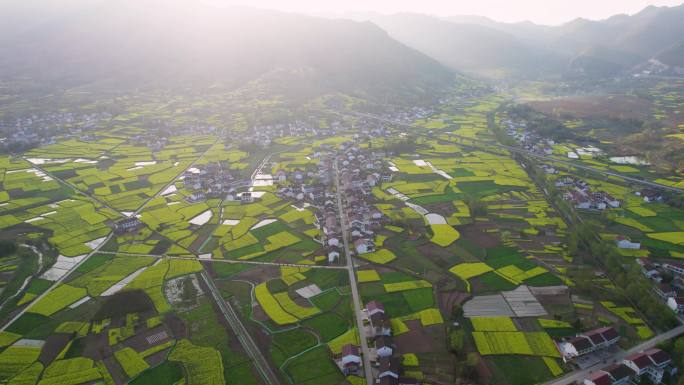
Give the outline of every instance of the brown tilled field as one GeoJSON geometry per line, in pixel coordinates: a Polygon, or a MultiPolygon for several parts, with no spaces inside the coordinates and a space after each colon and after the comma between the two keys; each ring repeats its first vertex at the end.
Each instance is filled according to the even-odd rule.
{"type": "Polygon", "coordinates": [[[589,95],[585,96],[570,97],[544,101],[538,101],[530,102],[529,105],[542,112],[552,115],[571,115],[578,118],[595,117],[601,117],[628,118],[646,120],[649,118],[652,106],[652,102],[646,99],[633,96],[613,95],[589,95]]]}

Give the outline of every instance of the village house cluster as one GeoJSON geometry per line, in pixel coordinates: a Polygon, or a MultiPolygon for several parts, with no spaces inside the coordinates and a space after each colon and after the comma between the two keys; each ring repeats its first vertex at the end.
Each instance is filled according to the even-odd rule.
{"type": "Polygon", "coordinates": [[[408,377],[402,375],[402,368],[401,355],[399,354],[393,341],[391,324],[389,315],[385,311],[383,304],[378,301],[370,301],[364,310],[365,320],[364,318],[365,329],[363,338],[367,338],[373,340],[373,347],[370,352],[370,359],[373,366],[373,373],[379,385],[419,385],[418,380],[408,377]]]}
{"type": "Polygon", "coordinates": [[[307,169],[297,169],[289,171],[283,170],[277,170],[273,176],[273,181],[278,187],[275,193],[280,197],[295,200],[295,205],[300,208],[310,207],[314,209],[315,220],[314,224],[320,231],[320,241],[324,246],[324,252],[327,256],[328,262],[332,263],[339,260],[342,249],[342,241],[338,207],[334,190],[334,155],[331,151],[331,146],[323,145],[314,153],[309,156],[313,158],[318,158],[317,166],[312,166],[307,169]]]}
{"type": "Polygon", "coordinates": [[[571,176],[565,176],[556,180],[555,185],[558,188],[564,190],[563,199],[572,203],[575,208],[590,210],[590,209],[602,211],[611,208],[620,208],[621,202],[606,192],[602,191],[593,191],[587,182],[571,176]]]}
{"type": "Polygon", "coordinates": [[[351,238],[353,250],[357,255],[375,251],[375,230],[382,227],[383,213],[372,204],[373,196],[371,192],[375,186],[392,180],[392,176],[384,162],[385,152],[360,149],[355,143],[342,143],[337,154],[338,167],[340,182],[340,192],[346,201],[345,212],[351,238]]]}
{"type": "Polygon", "coordinates": [[[0,120],[0,149],[19,149],[52,144],[61,139],[76,137],[82,138],[83,134],[102,127],[105,122],[111,119],[112,115],[107,112],[80,114],[71,112],[52,112],[39,115],[35,114],[10,119],[0,120]]]}
{"type": "Polygon", "coordinates": [[[634,194],[642,198],[644,202],[649,203],[660,202],[664,199],[660,191],[653,189],[649,188],[645,188],[635,192],[634,194]]]}
{"type": "Polygon", "coordinates": [[[192,136],[205,135],[215,135],[219,136],[225,134],[225,129],[211,125],[198,123],[180,125],[176,126],[171,122],[159,119],[157,120],[146,120],[145,123],[146,128],[143,133],[133,136],[131,139],[137,143],[143,144],[153,152],[158,152],[163,150],[167,145],[171,144],[170,138],[179,135],[188,135],[192,136]]]}
{"type": "Polygon", "coordinates": [[[517,142],[524,150],[540,155],[548,156],[553,154],[553,147],[556,142],[552,139],[544,138],[534,132],[527,130],[527,124],[524,122],[519,122],[509,118],[501,120],[501,122],[506,128],[507,134],[517,142]]]}
{"type": "Polygon", "coordinates": [[[579,334],[572,338],[557,344],[564,361],[570,362],[576,359],[598,351],[604,350],[617,344],[620,338],[616,330],[612,327],[604,327],[579,334]]]}
{"type": "MultiPolygon", "coordinates": [[[[214,198],[230,200],[243,199],[236,195],[237,188],[241,185],[231,174],[228,167],[220,162],[215,162],[204,165],[190,168],[182,174],[183,187],[192,192],[186,199],[192,203],[214,198]]],[[[248,185],[248,181],[242,181],[244,186],[248,185]]]]}
{"type": "Polygon", "coordinates": [[[376,116],[386,120],[407,124],[413,124],[416,120],[425,119],[435,114],[435,110],[431,107],[419,106],[404,107],[398,106],[388,106],[381,112],[376,114],[376,116]]]}
{"type": "Polygon", "coordinates": [[[114,229],[117,234],[134,233],[144,226],[143,222],[136,217],[130,217],[117,221],[114,226],[114,229]]]}
{"type": "Polygon", "coordinates": [[[269,124],[260,124],[252,126],[249,131],[246,141],[257,145],[264,148],[269,147],[275,138],[286,137],[297,137],[308,136],[320,138],[335,136],[346,129],[341,122],[336,120],[327,123],[327,126],[322,126],[318,117],[311,116],[304,120],[296,120],[293,122],[285,122],[269,124]]]}
{"type": "Polygon", "coordinates": [[[681,296],[679,292],[684,289],[684,264],[676,262],[655,263],[645,258],[639,258],[637,261],[641,268],[642,274],[654,282],[654,291],[661,300],[673,311],[679,314],[684,314],[684,296],[681,296]],[[666,276],[671,276],[669,283],[664,282],[666,276]]]}
{"type": "MultiPolygon", "coordinates": [[[[528,129],[526,121],[519,121],[509,118],[505,118],[500,122],[505,126],[508,136],[512,138],[525,150],[531,153],[542,156],[550,156],[554,154],[554,147],[556,144],[555,140],[544,137],[533,131],[528,129]]],[[[566,153],[567,158],[575,160],[585,157],[594,157],[603,154],[601,149],[591,145],[573,148],[566,153]]]]}
{"type": "MultiPolygon", "coordinates": [[[[629,355],[620,362],[614,362],[608,366],[596,371],[592,371],[588,377],[583,381],[583,385],[624,385],[636,383],[647,377],[651,383],[658,384],[662,382],[665,373],[676,374],[677,368],[672,363],[667,353],[657,348],[653,348],[629,355]]],[[[612,327],[604,327],[579,334],[571,338],[557,344],[565,362],[572,362],[586,356],[606,350],[617,345],[620,339],[618,332],[612,327]]]]}
{"type": "Polygon", "coordinates": [[[646,378],[653,384],[660,384],[663,380],[665,373],[668,372],[672,375],[677,374],[677,368],[673,366],[670,358],[667,353],[657,348],[653,348],[627,356],[622,362],[616,363],[591,373],[584,381],[584,385],[623,385],[639,383],[646,378]]]}

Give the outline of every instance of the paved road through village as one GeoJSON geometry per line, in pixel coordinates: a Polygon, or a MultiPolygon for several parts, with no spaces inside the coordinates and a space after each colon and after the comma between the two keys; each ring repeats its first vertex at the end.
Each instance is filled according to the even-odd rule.
{"type": "Polygon", "coordinates": [[[356,321],[358,330],[361,349],[363,357],[363,363],[366,380],[366,384],[373,384],[374,382],[370,362],[370,354],[367,342],[364,333],[362,311],[363,307],[359,296],[355,270],[349,246],[346,218],[342,201],[342,195],[340,188],[337,161],[335,161],[335,172],[336,194],[343,242],[344,252],[348,270],[356,321]]]}

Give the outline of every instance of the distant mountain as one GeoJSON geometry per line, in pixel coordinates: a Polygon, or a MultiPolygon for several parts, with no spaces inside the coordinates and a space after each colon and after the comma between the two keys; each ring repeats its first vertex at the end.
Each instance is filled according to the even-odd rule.
{"type": "Polygon", "coordinates": [[[382,98],[392,95],[412,95],[427,94],[450,83],[453,73],[433,59],[390,38],[387,33],[371,23],[342,20],[330,20],[285,13],[245,8],[214,8],[192,0],[149,0],[83,1],[67,10],[48,11],[40,5],[47,0],[21,0],[27,2],[22,8],[5,1],[0,7],[4,20],[13,20],[12,27],[2,26],[6,37],[0,37],[0,73],[4,79],[27,77],[39,82],[66,87],[80,86],[117,88],[168,87],[205,87],[218,85],[236,87],[254,80],[275,81],[278,73],[293,73],[278,80],[282,89],[287,89],[287,79],[294,80],[293,89],[314,92],[342,91],[382,98]],[[29,9],[41,9],[45,13],[35,22],[29,9]]]}
{"type": "Polygon", "coordinates": [[[535,73],[558,64],[556,57],[550,52],[522,41],[502,28],[496,28],[496,22],[489,23],[487,18],[476,18],[480,23],[458,23],[429,16],[416,14],[398,14],[390,16],[374,15],[369,19],[384,29],[394,38],[434,58],[455,70],[474,72],[482,74],[493,73],[501,71],[520,74],[535,73]],[[494,24],[492,27],[484,24],[494,24]]]}
{"type": "Polygon", "coordinates": [[[528,22],[514,23],[500,23],[481,16],[454,16],[443,19],[423,15],[401,14],[392,16],[368,15],[369,19],[387,31],[391,36],[457,70],[485,73],[501,73],[538,76],[545,75],[579,74],[589,76],[610,76],[630,71],[653,58],[661,57],[673,60],[679,58],[678,49],[684,35],[684,5],[673,7],[648,7],[633,16],[617,15],[601,21],[577,19],[560,26],[543,26],[528,22]]]}
{"type": "Polygon", "coordinates": [[[603,77],[610,76],[635,67],[645,61],[644,57],[604,46],[600,46],[596,45],[589,48],[572,58],[569,65],[569,70],[587,75],[593,77],[603,77]]]}
{"type": "Polygon", "coordinates": [[[629,70],[635,65],[653,58],[665,50],[680,42],[684,33],[684,5],[675,7],[649,7],[632,16],[618,15],[602,21],[577,20],[558,27],[553,33],[548,35],[552,40],[550,44],[560,51],[576,57],[583,56],[585,61],[589,66],[607,62],[614,67],[613,73],[629,70]],[[587,51],[595,52],[589,57],[587,51]]]}
{"type": "Polygon", "coordinates": [[[488,18],[479,16],[451,16],[444,19],[457,24],[474,24],[479,25],[507,33],[515,37],[520,41],[525,43],[543,46],[548,33],[552,32],[555,27],[535,24],[528,21],[524,22],[510,23],[498,22],[488,18]]]}
{"type": "Polygon", "coordinates": [[[659,61],[667,65],[671,66],[684,68],[684,40],[680,43],[676,44],[660,53],[656,58],[659,61]]]}

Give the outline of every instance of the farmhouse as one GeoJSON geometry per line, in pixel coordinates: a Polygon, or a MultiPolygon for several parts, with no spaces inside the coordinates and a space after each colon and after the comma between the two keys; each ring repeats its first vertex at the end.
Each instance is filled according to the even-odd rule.
{"type": "Polygon", "coordinates": [[[633,242],[626,237],[621,235],[616,238],[616,244],[618,248],[625,249],[640,249],[642,245],[638,242],[633,242]]]}
{"type": "Polygon", "coordinates": [[[666,301],[671,297],[676,297],[677,293],[676,292],[670,285],[666,284],[662,284],[656,285],[654,288],[655,293],[663,300],[666,301]]]}
{"type": "Polygon", "coordinates": [[[615,344],[619,341],[620,337],[616,330],[612,327],[603,327],[605,328],[596,329],[577,336],[569,340],[559,344],[559,348],[563,356],[564,360],[570,360],[598,350],[607,348],[615,344]]]}
{"type": "Polygon", "coordinates": [[[251,192],[243,192],[240,197],[241,203],[252,203],[254,198],[251,192]]]}
{"type": "Polygon", "coordinates": [[[370,252],[370,250],[368,242],[366,239],[361,238],[354,241],[354,247],[355,249],[357,254],[364,254],[370,252]]]}
{"type": "Polygon", "coordinates": [[[602,370],[609,374],[613,380],[613,385],[621,385],[630,383],[630,378],[636,373],[631,369],[623,364],[614,364],[602,370]]]}
{"type": "Polygon", "coordinates": [[[379,361],[379,371],[378,378],[391,377],[398,381],[399,375],[400,365],[400,361],[398,357],[382,357],[379,361]]]}
{"type": "Polygon", "coordinates": [[[670,309],[679,314],[684,314],[684,297],[671,297],[667,299],[667,305],[670,309]]]}
{"type": "Polygon", "coordinates": [[[370,316],[370,321],[373,332],[375,336],[387,336],[391,335],[391,323],[389,317],[384,313],[376,313],[370,316]]]}
{"type": "Polygon", "coordinates": [[[611,385],[614,383],[612,377],[607,373],[602,371],[598,371],[593,373],[583,381],[584,385],[611,385]]]}
{"type": "Polygon", "coordinates": [[[642,197],[644,202],[649,203],[662,201],[663,199],[662,195],[657,191],[653,189],[643,189],[640,191],[635,193],[635,195],[642,197]]]}
{"type": "Polygon", "coordinates": [[[358,347],[351,344],[347,344],[342,347],[342,368],[345,375],[354,375],[358,374],[360,369],[361,363],[361,359],[358,347]]]}
{"type": "Polygon", "coordinates": [[[206,200],[206,195],[204,192],[200,191],[195,191],[186,199],[190,203],[194,203],[206,200]]]}
{"type": "Polygon", "coordinates": [[[376,337],[375,342],[375,346],[378,357],[383,358],[391,357],[393,355],[395,348],[393,340],[390,336],[381,335],[376,337]]]}
{"type": "Polygon", "coordinates": [[[287,178],[287,173],[283,170],[278,170],[275,175],[276,180],[281,183],[286,182],[287,178]]]}
{"type": "Polygon", "coordinates": [[[623,364],[627,366],[637,374],[633,375],[640,381],[643,376],[647,376],[652,383],[657,384],[662,381],[665,371],[672,361],[666,353],[659,349],[651,349],[644,352],[633,354],[623,360],[623,364]]]}
{"type": "Polygon", "coordinates": [[[339,259],[340,254],[338,251],[332,250],[333,251],[328,252],[328,262],[331,263],[339,259]]]}
{"type": "Polygon", "coordinates": [[[680,263],[672,262],[674,263],[664,263],[662,267],[668,270],[673,273],[679,275],[684,275],[684,264],[680,263]]]}
{"type": "Polygon", "coordinates": [[[139,229],[143,224],[139,219],[134,217],[135,218],[130,218],[124,219],[120,221],[115,224],[115,231],[119,233],[129,232],[133,232],[139,229]]]}
{"type": "Polygon", "coordinates": [[[642,272],[644,276],[655,281],[659,283],[662,282],[662,278],[660,275],[660,273],[654,264],[653,264],[645,258],[640,258],[636,261],[641,267],[642,272]]]}
{"type": "Polygon", "coordinates": [[[373,300],[368,303],[367,302],[366,309],[367,311],[369,316],[372,316],[377,313],[385,313],[384,306],[381,302],[373,300]]]}

